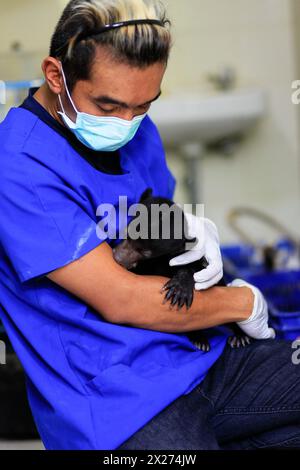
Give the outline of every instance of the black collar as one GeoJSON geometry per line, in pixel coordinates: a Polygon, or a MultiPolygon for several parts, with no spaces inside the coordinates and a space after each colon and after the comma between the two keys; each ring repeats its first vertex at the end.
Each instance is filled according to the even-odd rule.
{"type": "Polygon", "coordinates": [[[30,88],[28,97],[24,101],[20,107],[31,112],[37,116],[46,124],[64,137],[77,153],[81,156],[97,170],[109,174],[124,174],[120,162],[120,155],[119,151],[113,152],[105,152],[95,151],[87,147],[78,140],[71,130],[61,124],[49,114],[43,106],[39,103],[36,100],[33,96],[38,89],[39,88],[30,88]]]}

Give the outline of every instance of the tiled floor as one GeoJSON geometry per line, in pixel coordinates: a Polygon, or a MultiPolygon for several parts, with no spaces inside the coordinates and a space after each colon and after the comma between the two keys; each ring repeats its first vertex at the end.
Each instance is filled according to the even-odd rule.
{"type": "Polygon", "coordinates": [[[44,447],[41,441],[31,441],[30,440],[26,441],[8,441],[0,440],[0,450],[44,450],[44,447]]]}

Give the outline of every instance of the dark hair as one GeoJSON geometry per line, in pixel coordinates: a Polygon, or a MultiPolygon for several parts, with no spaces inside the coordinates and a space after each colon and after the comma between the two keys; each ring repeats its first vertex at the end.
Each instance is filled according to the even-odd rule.
{"type": "Polygon", "coordinates": [[[162,3],[158,0],[71,0],[65,8],[53,34],[50,49],[50,56],[57,58],[62,62],[70,90],[72,90],[77,80],[88,80],[97,45],[105,46],[116,60],[138,67],[145,67],[157,62],[168,62],[171,46],[171,35],[168,27],[171,23],[166,17],[166,12],[162,3]],[[81,35],[88,35],[108,24],[139,19],[155,19],[161,21],[162,25],[144,24],[125,26],[80,40],[81,35]]]}

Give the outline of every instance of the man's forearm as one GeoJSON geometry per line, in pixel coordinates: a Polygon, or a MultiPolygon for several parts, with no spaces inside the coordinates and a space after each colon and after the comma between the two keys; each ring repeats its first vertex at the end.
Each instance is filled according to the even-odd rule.
{"type": "Polygon", "coordinates": [[[136,281],[134,284],[134,290],[131,294],[125,310],[122,323],[141,328],[174,333],[191,331],[199,329],[204,329],[227,323],[242,321],[250,317],[253,308],[254,298],[252,291],[248,288],[222,287],[214,287],[205,291],[194,291],[194,299],[191,307],[188,310],[185,305],[178,311],[176,306],[172,307],[170,301],[163,303],[166,292],[161,292],[162,287],[168,280],[168,278],[159,276],[136,276],[136,281]]]}

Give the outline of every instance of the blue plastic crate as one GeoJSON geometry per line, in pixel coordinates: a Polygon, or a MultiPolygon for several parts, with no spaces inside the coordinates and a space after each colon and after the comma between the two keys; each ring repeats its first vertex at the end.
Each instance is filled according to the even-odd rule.
{"type": "Polygon", "coordinates": [[[243,244],[245,245],[233,245],[227,246],[223,245],[221,248],[221,252],[223,260],[224,268],[224,276],[227,283],[238,277],[243,278],[246,276],[253,274],[260,274],[265,272],[263,264],[256,259],[255,254],[255,248],[249,245],[243,244]]]}
{"type": "Polygon", "coordinates": [[[278,299],[282,299],[287,302],[289,301],[294,302],[300,292],[300,271],[296,271],[275,271],[267,273],[261,274],[249,274],[245,280],[248,282],[253,284],[259,288],[270,301],[278,299]]]}
{"type": "Polygon", "coordinates": [[[281,271],[266,274],[256,275],[250,275],[243,279],[257,287],[262,291],[268,301],[270,317],[270,325],[276,330],[278,338],[282,338],[294,340],[300,335],[300,271],[281,271]]]}
{"type": "Polygon", "coordinates": [[[270,317],[272,318],[272,322],[275,329],[279,329],[282,331],[287,331],[296,330],[300,332],[300,307],[299,303],[297,304],[291,305],[287,307],[287,302],[281,301],[277,305],[273,302],[269,302],[269,309],[270,317]]]}
{"type": "MultiPolygon", "coordinates": [[[[248,244],[238,244],[234,245],[223,245],[221,248],[224,264],[224,273],[226,281],[229,282],[235,278],[243,278],[253,275],[261,275],[268,274],[270,271],[265,266],[262,256],[262,252],[253,246],[248,244]]],[[[278,253],[280,262],[283,270],[285,265],[286,267],[291,257],[298,256],[298,248],[294,246],[290,240],[280,238],[274,246],[278,253]]]]}
{"type": "MultiPolygon", "coordinates": [[[[258,287],[263,293],[268,301],[270,316],[270,325],[276,330],[278,338],[284,338],[289,340],[293,340],[300,336],[300,271],[279,271],[271,272],[266,270],[262,262],[256,255],[256,251],[253,246],[245,244],[238,245],[222,246],[221,251],[224,263],[224,273],[225,281],[229,282],[236,278],[240,278],[258,287]]],[[[276,245],[279,250],[285,250],[288,256],[293,247],[287,240],[280,240],[276,245]]]]}
{"type": "Polygon", "coordinates": [[[221,248],[222,256],[230,261],[237,268],[241,268],[241,269],[249,267],[250,261],[254,253],[254,248],[248,245],[223,245],[221,248]]]}

